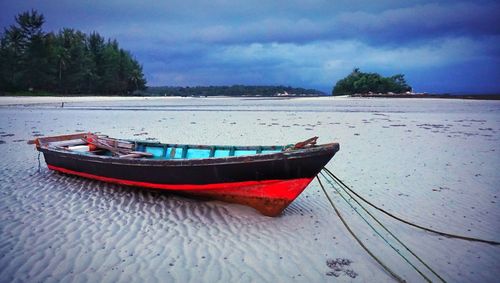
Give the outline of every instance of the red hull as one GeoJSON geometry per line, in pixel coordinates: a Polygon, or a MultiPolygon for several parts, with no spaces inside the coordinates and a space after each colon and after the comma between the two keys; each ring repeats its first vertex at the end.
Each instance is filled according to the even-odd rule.
{"type": "Polygon", "coordinates": [[[309,184],[313,178],[302,178],[282,180],[269,180],[217,183],[200,185],[194,184],[163,184],[143,182],[113,178],[101,176],[75,171],[60,167],[48,165],[49,169],[58,171],[63,173],[70,174],[106,182],[125,185],[172,191],[195,196],[207,197],[212,199],[235,203],[251,206],[267,216],[278,216],[309,184]]]}

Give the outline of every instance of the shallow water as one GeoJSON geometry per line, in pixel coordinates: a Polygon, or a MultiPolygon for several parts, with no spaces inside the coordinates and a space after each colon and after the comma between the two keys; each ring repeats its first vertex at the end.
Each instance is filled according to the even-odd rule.
{"type": "MultiPolygon", "coordinates": [[[[26,104],[0,107],[0,147],[3,156],[0,168],[0,281],[130,281],[137,282],[172,281],[189,282],[210,281],[297,281],[321,282],[337,280],[367,282],[391,280],[389,276],[361,249],[344,228],[315,182],[278,218],[268,218],[247,207],[219,202],[203,202],[165,194],[93,181],[52,172],[47,169],[42,157],[39,171],[36,151],[26,141],[37,136],[89,131],[100,132],[119,138],[156,139],[170,143],[267,145],[292,143],[317,135],[320,142],[339,141],[342,149],[327,166],[358,192],[388,210],[423,225],[453,233],[500,241],[500,173],[500,103],[495,101],[422,99],[343,99],[309,98],[301,99],[169,98],[128,101],[68,102],[61,108],[60,103],[26,104]]],[[[445,238],[409,228],[379,215],[387,225],[446,280],[454,282],[494,282],[500,270],[500,247],[445,238]]],[[[354,230],[388,266],[410,282],[424,280],[377,236],[336,194],[332,193],[335,202],[354,230]]]]}

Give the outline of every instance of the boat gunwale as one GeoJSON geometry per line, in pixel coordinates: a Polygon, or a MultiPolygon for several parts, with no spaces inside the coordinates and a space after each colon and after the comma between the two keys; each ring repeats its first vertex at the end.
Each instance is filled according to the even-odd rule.
{"type": "MultiPolygon", "coordinates": [[[[190,144],[174,144],[166,143],[151,141],[136,140],[122,139],[118,139],[118,140],[130,142],[138,144],[141,144],[149,146],[154,146],[161,147],[165,146],[169,147],[182,148],[187,146],[190,149],[209,149],[213,148],[225,150],[235,149],[236,150],[255,150],[259,149],[266,150],[280,150],[286,146],[282,145],[260,146],[259,145],[253,146],[229,145],[212,145],[190,144]]],[[[258,153],[261,154],[269,154],[267,153],[258,153]]]]}
{"type": "MultiPolygon", "coordinates": [[[[56,147],[50,146],[51,142],[82,138],[91,133],[75,133],[75,134],[41,137],[36,139],[37,149],[45,154],[47,152],[65,155],[69,157],[75,157],[80,160],[104,163],[126,165],[171,166],[217,165],[232,164],[244,162],[257,162],[270,161],[280,159],[293,159],[313,155],[321,155],[328,151],[333,151],[332,155],[339,151],[339,143],[330,143],[312,146],[293,150],[268,153],[259,153],[237,156],[208,157],[204,158],[181,158],[177,159],[155,158],[123,158],[112,156],[86,154],[56,147]]],[[[168,144],[155,141],[139,141],[123,139],[117,139],[115,140],[161,147],[174,147],[178,148],[185,147],[196,149],[204,148],[209,149],[214,147],[226,150],[231,148],[236,149],[260,149],[265,150],[270,149],[283,148],[284,146],[274,145],[276,146],[256,146],[204,145],[176,144],[168,144]]]]}
{"type": "Polygon", "coordinates": [[[130,158],[122,158],[111,156],[94,155],[84,154],[63,149],[59,149],[47,147],[40,147],[39,150],[44,153],[50,153],[62,155],[84,161],[91,162],[95,162],[120,165],[147,166],[186,166],[225,165],[229,165],[239,163],[264,162],[282,159],[295,159],[320,155],[324,155],[327,151],[334,155],[339,149],[339,143],[329,143],[307,148],[290,151],[284,151],[275,153],[263,154],[257,154],[237,156],[220,157],[172,159],[130,158]]]}

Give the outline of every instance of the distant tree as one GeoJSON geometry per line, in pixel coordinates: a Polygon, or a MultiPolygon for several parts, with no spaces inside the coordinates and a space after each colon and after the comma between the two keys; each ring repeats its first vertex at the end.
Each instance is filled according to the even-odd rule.
{"type": "Polygon", "coordinates": [[[45,20],[43,16],[33,10],[30,12],[24,12],[15,17],[15,21],[17,25],[12,25],[4,30],[4,34],[1,40],[1,52],[2,62],[1,70],[2,77],[1,81],[5,84],[1,86],[13,90],[24,88],[29,88],[40,87],[48,79],[46,75],[48,66],[47,57],[47,48],[45,40],[45,35],[41,28],[45,20]]]}
{"type": "Polygon", "coordinates": [[[20,14],[15,17],[16,24],[5,29],[0,39],[0,91],[16,91],[29,89],[51,91],[59,93],[68,93],[83,94],[87,93],[110,94],[130,94],[134,91],[145,89],[146,81],[143,74],[142,67],[132,56],[129,52],[119,48],[117,40],[109,40],[105,44],[105,39],[95,32],[88,35],[80,31],[68,28],[64,28],[56,34],[43,32],[42,27],[45,21],[44,16],[35,10],[31,10],[20,14]]]}
{"type": "Polygon", "coordinates": [[[91,67],[91,58],[87,49],[86,42],[86,35],[82,32],[67,28],[65,28],[57,34],[57,44],[56,48],[58,75],[58,84],[59,92],[66,93],[83,93],[88,92],[86,80],[85,79],[89,72],[91,67]]]}
{"type": "Polygon", "coordinates": [[[384,77],[376,73],[365,73],[360,71],[359,68],[355,68],[348,76],[338,81],[332,91],[332,95],[350,95],[358,93],[361,94],[372,92],[377,93],[385,93],[389,92],[400,93],[411,90],[411,86],[408,85],[403,74],[399,74],[389,77],[384,77]]]}
{"type": "Polygon", "coordinates": [[[26,12],[19,14],[16,18],[16,23],[18,24],[21,31],[22,52],[20,64],[22,72],[22,81],[21,85],[23,88],[36,89],[42,89],[53,82],[53,78],[51,74],[53,70],[49,63],[50,48],[46,35],[42,30],[42,26],[45,21],[44,16],[33,9],[31,12],[26,12]]]}
{"type": "Polygon", "coordinates": [[[23,52],[22,44],[21,31],[18,27],[11,26],[9,29],[5,29],[4,33],[0,41],[0,89],[11,91],[15,91],[21,85],[22,79],[22,68],[20,63],[23,52]]]}
{"type": "Polygon", "coordinates": [[[404,74],[397,74],[391,77],[390,76],[390,81],[394,90],[393,92],[397,92],[399,93],[409,91],[413,88],[407,84],[404,74]]]}
{"type": "Polygon", "coordinates": [[[134,91],[145,90],[146,88],[146,81],[143,76],[142,71],[142,67],[137,61],[133,59],[131,62],[132,64],[132,68],[128,78],[129,80],[128,89],[134,91]]]}
{"type": "Polygon", "coordinates": [[[101,65],[99,67],[102,72],[100,80],[99,90],[106,93],[114,94],[118,89],[117,84],[118,78],[119,58],[118,47],[117,43],[113,45],[109,40],[103,49],[101,65]]]}
{"type": "Polygon", "coordinates": [[[90,57],[92,61],[91,71],[90,75],[87,80],[89,92],[94,93],[98,93],[101,89],[101,78],[104,72],[103,67],[103,53],[105,46],[105,39],[96,32],[92,32],[87,39],[87,47],[90,53],[90,57]]]}

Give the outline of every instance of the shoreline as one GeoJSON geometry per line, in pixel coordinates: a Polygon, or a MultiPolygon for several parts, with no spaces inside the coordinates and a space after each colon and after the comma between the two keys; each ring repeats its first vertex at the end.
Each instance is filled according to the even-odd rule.
{"type": "Polygon", "coordinates": [[[500,94],[484,95],[448,95],[442,94],[402,95],[391,95],[387,94],[379,95],[373,95],[367,94],[365,95],[353,95],[331,96],[244,96],[211,96],[207,97],[187,96],[0,96],[0,106],[15,106],[24,105],[47,104],[73,103],[86,102],[104,102],[108,101],[112,102],[121,101],[134,101],[157,100],[180,99],[211,99],[230,98],[251,99],[282,100],[292,99],[309,100],[335,99],[364,98],[381,98],[385,99],[389,98],[402,99],[400,98],[415,99],[446,99],[469,100],[489,100],[493,101],[500,100],[500,94]]]}
{"type": "Polygon", "coordinates": [[[160,99],[164,99],[167,97],[149,97],[127,96],[0,96],[0,106],[12,106],[25,105],[48,104],[73,103],[84,102],[102,102],[109,101],[113,102],[118,101],[139,101],[160,99]]]}
{"type": "Polygon", "coordinates": [[[483,100],[500,100],[500,94],[484,94],[472,95],[468,94],[464,95],[437,94],[382,94],[355,94],[347,97],[373,98],[421,98],[425,99],[429,98],[448,99],[462,99],[483,100]]]}

